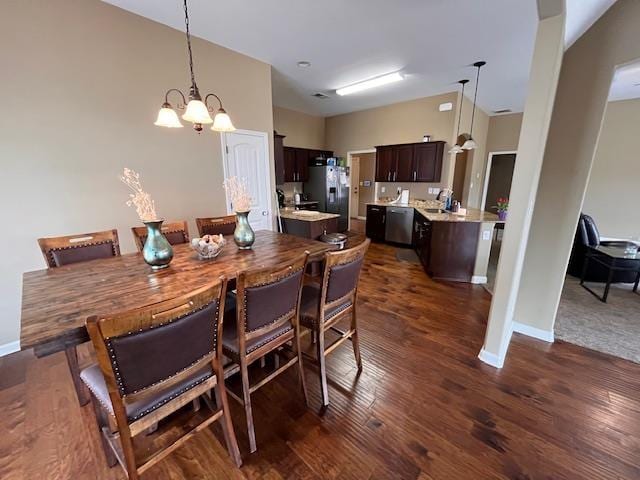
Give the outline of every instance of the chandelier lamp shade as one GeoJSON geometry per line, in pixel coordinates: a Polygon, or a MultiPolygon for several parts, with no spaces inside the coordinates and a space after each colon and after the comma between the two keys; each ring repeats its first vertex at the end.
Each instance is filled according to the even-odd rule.
{"type": "Polygon", "coordinates": [[[458,118],[458,123],[456,137],[456,144],[449,150],[449,154],[458,154],[463,152],[463,148],[458,143],[458,138],[460,134],[460,126],[461,122],[464,93],[465,86],[469,81],[468,79],[458,80],[458,83],[461,84],[461,94],[459,103],[460,103],[458,118]]]}
{"type": "Polygon", "coordinates": [[[462,146],[462,149],[467,150],[472,150],[477,148],[477,144],[473,138],[473,130],[475,113],[477,101],[478,85],[479,85],[480,69],[487,63],[484,61],[479,61],[473,64],[477,69],[476,81],[472,114],[470,130],[469,139],[466,140],[462,146]]]}
{"type": "Polygon", "coordinates": [[[206,94],[203,101],[197,85],[194,72],[187,0],[183,0],[185,19],[186,34],[191,84],[189,91],[188,100],[181,90],[174,88],[167,90],[164,101],[158,113],[155,125],[168,128],[182,128],[183,126],[174,107],[169,101],[169,95],[174,93],[179,97],[175,109],[183,110],[182,119],[192,123],[195,131],[201,132],[204,125],[212,124],[211,130],[219,132],[230,132],[235,131],[232,121],[223,107],[220,97],[213,93],[206,94]],[[216,100],[217,104],[215,109],[208,103],[211,98],[216,100]],[[210,115],[215,111],[213,120],[210,115]]]}

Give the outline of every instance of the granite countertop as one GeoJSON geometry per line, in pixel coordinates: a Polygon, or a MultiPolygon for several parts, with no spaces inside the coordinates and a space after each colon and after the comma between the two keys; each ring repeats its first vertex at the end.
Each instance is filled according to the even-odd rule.
{"type": "Polygon", "coordinates": [[[292,208],[280,208],[280,214],[281,218],[311,222],[319,221],[323,221],[339,217],[341,215],[336,214],[321,212],[313,212],[302,210],[296,210],[292,208]]]}
{"type": "Polygon", "coordinates": [[[442,209],[443,205],[442,202],[435,200],[410,200],[408,204],[392,204],[387,201],[378,201],[366,203],[368,205],[373,205],[389,207],[406,207],[413,208],[430,221],[455,222],[503,223],[496,214],[491,213],[472,208],[468,208],[465,215],[460,215],[450,212],[439,213],[426,211],[429,209],[442,209]]]}

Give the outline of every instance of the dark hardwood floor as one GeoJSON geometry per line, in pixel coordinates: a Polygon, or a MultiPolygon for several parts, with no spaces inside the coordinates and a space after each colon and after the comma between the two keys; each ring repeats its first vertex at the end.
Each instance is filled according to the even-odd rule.
{"type": "MultiPolygon", "coordinates": [[[[307,371],[311,408],[305,410],[293,368],[252,396],[259,451],[249,456],[243,410],[231,400],[235,427],[244,461],[242,470],[235,469],[227,455],[219,426],[203,431],[144,475],[144,479],[221,478],[310,479],[590,479],[640,479],[640,365],[560,342],[551,345],[515,335],[504,369],[498,371],[476,359],[482,344],[490,297],[480,285],[434,283],[424,274],[419,265],[398,262],[391,246],[371,245],[360,287],[359,323],[364,369],[358,377],[351,347],[346,343],[327,358],[331,406],[322,416],[318,411],[320,403],[316,370],[309,365],[307,371]]],[[[37,360],[28,351],[0,358],[0,479],[124,479],[121,468],[107,469],[101,449],[91,407],[79,408],[63,353],[37,360]]]]}

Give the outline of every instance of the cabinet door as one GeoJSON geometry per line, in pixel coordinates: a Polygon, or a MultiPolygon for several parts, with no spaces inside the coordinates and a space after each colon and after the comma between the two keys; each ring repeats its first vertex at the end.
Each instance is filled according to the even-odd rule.
{"type": "Polygon", "coordinates": [[[393,180],[400,182],[409,182],[414,181],[414,171],[413,167],[414,153],[414,145],[403,145],[394,147],[395,159],[395,169],[393,175],[393,180]]]}
{"type": "Polygon", "coordinates": [[[383,206],[367,205],[366,228],[366,236],[373,240],[384,241],[385,236],[386,214],[386,207],[383,206]]]}
{"type": "Polygon", "coordinates": [[[415,146],[414,167],[414,181],[421,182],[440,182],[444,149],[444,142],[428,142],[430,143],[419,144],[415,146]]]}
{"type": "Polygon", "coordinates": [[[376,150],[376,181],[383,182],[392,181],[392,176],[394,163],[394,153],[392,147],[378,147],[376,150]]]}
{"type": "Polygon", "coordinates": [[[283,147],[284,167],[284,182],[294,182],[296,174],[295,155],[295,149],[291,147],[283,147]]]}
{"type": "Polygon", "coordinates": [[[296,181],[298,182],[306,182],[308,179],[308,172],[309,150],[301,148],[295,148],[296,181]]]}
{"type": "Polygon", "coordinates": [[[275,177],[276,185],[282,185],[285,181],[284,149],[283,143],[284,135],[279,135],[274,133],[274,155],[275,173],[275,177]]]}

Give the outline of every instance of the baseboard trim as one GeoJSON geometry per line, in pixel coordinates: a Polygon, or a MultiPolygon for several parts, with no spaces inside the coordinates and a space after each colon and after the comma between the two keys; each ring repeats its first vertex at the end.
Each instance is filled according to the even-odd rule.
{"type": "Polygon", "coordinates": [[[3,345],[0,345],[0,357],[16,352],[20,350],[20,342],[18,341],[13,341],[15,342],[10,342],[3,345]]]}
{"type": "Polygon", "coordinates": [[[479,276],[473,275],[471,279],[471,283],[474,284],[485,284],[489,281],[488,280],[487,276],[479,276]]]}
{"type": "Polygon", "coordinates": [[[485,363],[494,367],[500,369],[504,366],[504,357],[500,357],[488,351],[483,348],[479,353],[478,358],[485,363]]]}
{"type": "Polygon", "coordinates": [[[513,331],[517,333],[523,334],[546,342],[553,343],[554,341],[554,332],[541,329],[517,322],[513,322],[513,331]]]}

